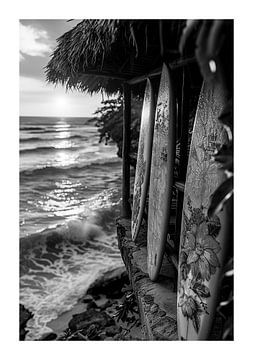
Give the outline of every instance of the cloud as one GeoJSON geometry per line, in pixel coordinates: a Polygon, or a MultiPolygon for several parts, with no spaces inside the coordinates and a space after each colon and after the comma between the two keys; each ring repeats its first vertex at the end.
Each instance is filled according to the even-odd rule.
{"type": "Polygon", "coordinates": [[[30,77],[22,76],[20,78],[20,115],[27,116],[92,116],[96,109],[101,106],[101,94],[97,94],[92,96],[78,91],[70,91],[66,92],[65,88],[61,86],[56,87],[41,80],[30,77]]]}
{"type": "Polygon", "coordinates": [[[49,88],[52,92],[55,89],[54,86],[51,85],[51,86],[44,81],[30,77],[22,76],[20,76],[20,81],[19,83],[20,87],[20,91],[25,93],[26,92],[38,93],[39,92],[47,92],[49,88]]]}
{"type": "Polygon", "coordinates": [[[30,25],[24,25],[20,22],[20,60],[22,61],[24,58],[23,54],[24,55],[37,56],[43,57],[45,56],[52,51],[52,43],[48,35],[47,31],[37,29],[30,25]]]}

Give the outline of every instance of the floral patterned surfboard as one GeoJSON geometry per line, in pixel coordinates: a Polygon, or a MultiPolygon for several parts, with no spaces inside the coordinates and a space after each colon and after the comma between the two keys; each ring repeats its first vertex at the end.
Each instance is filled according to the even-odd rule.
{"type": "Polygon", "coordinates": [[[150,173],[151,156],[152,152],[152,146],[154,126],[154,117],[155,113],[154,96],[152,86],[150,81],[148,78],[146,86],[142,111],[140,131],[138,149],[138,153],[135,177],[134,190],[133,202],[132,217],[131,227],[132,233],[132,238],[134,242],[139,232],[141,224],[145,207],[145,203],[149,185],[150,173]]]}
{"type": "Polygon", "coordinates": [[[218,121],[218,117],[224,105],[224,99],[221,89],[218,85],[203,84],[198,103],[190,150],[186,179],[181,229],[180,250],[179,254],[178,297],[177,303],[178,333],[180,340],[206,340],[211,329],[218,293],[218,287],[225,246],[227,228],[226,223],[226,208],[213,218],[209,220],[207,213],[210,196],[222,181],[224,176],[212,156],[226,141],[226,132],[218,121]]]}
{"type": "Polygon", "coordinates": [[[148,260],[147,258],[149,276],[151,280],[155,281],[158,277],[162,262],[167,236],[169,220],[173,180],[173,174],[175,151],[175,102],[173,92],[171,76],[168,68],[164,63],[163,67],[158,96],[155,118],[151,167],[149,198],[148,221],[148,233],[147,238],[148,260]]]}

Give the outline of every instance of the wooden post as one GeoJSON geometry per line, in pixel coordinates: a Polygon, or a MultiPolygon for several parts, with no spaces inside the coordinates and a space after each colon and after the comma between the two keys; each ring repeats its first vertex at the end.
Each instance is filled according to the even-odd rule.
{"type": "MultiPolygon", "coordinates": [[[[189,132],[188,134],[189,118],[189,90],[190,92],[189,84],[189,80],[187,72],[187,69],[183,68],[182,71],[182,87],[180,107],[180,114],[181,118],[180,120],[181,128],[180,155],[179,178],[180,181],[183,185],[185,182],[186,174],[188,158],[187,152],[188,140],[189,132]]],[[[182,189],[178,189],[177,200],[176,225],[176,239],[178,239],[178,246],[179,246],[181,227],[182,212],[183,206],[184,193],[182,189]]]]}
{"type": "Polygon", "coordinates": [[[124,82],[123,87],[124,102],[123,105],[123,138],[122,157],[123,161],[122,172],[123,179],[122,180],[122,210],[121,215],[125,218],[131,218],[130,193],[130,148],[131,136],[130,138],[131,126],[131,92],[130,85],[124,82]]]}

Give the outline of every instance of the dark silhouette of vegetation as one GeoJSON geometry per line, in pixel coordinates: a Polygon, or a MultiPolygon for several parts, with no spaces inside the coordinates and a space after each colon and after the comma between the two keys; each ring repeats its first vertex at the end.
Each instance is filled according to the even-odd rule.
{"type": "Polygon", "coordinates": [[[230,239],[230,243],[228,247],[225,265],[223,269],[223,276],[221,286],[219,302],[216,311],[221,317],[223,321],[222,340],[233,340],[233,283],[234,279],[233,260],[233,179],[234,172],[233,169],[233,67],[233,21],[229,20],[188,20],[180,41],[179,48],[181,53],[185,54],[191,51],[195,51],[195,55],[203,78],[206,82],[219,82],[222,86],[226,100],[226,104],[222,112],[219,117],[219,121],[223,126],[227,133],[227,142],[215,155],[215,160],[219,163],[220,169],[224,171],[226,178],[218,187],[212,195],[207,215],[211,218],[220,212],[224,206],[228,207],[230,222],[229,227],[231,230],[230,239]]]}
{"type": "MultiPolygon", "coordinates": [[[[102,102],[102,106],[94,113],[97,117],[97,122],[98,130],[100,134],[100,142],[105,141],[106,145],[110,140],[116,143],[118,147],[117,155],[122,158],[123,124],[123,97],[119,96],[118,98],[106,100],[102,102]]],[[[143,101],[141,97],[132,97],[131,120],[131,142],[130,155],[131,163],[135,168],[137,155],[140,124],[142,105],[143,101]]]]}

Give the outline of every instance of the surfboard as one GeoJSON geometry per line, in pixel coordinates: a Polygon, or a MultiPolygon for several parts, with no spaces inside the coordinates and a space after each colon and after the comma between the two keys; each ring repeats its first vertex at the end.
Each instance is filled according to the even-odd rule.
{"type": "Polygon", "coordinates": [[[185,187],[182,219],[181,228],[179,258],[177,309],[178,331],[179,340],[203,340],[208,339],[214,317],[225,250],[228,230],[227,212],[226,208],[213,218],[208,218],[207,213],[210,196],[223,180],[224,175],[213,158],[214,153],[226,142],[226,132],[218,121],[218,117],[224,105],[224,96],[220,86],[216,84],[203,84],[200,94],[196,113],[189,155],[185,187]]]}
{"type": "Polygon", "coordinates": [[[149,184],[150,174],[151,157],[152,151],[152,145],[154,126],[154,119],[155,113],[154,96],[153,89],[151,83],[149,79],[147,79],[146,87],[144,97],[141,120],[138,148],[137,162],[136,167],[134,187],[133,201],[132,216],[131,226],[132,238],[134,242],[138,234],[142,221],[149,184]]]}
{"type": "Polygon", "coordinates": [[[175,104],[171,76],[168,67],[164,63],[162,71],[156,108],[153,141],[150,180],[149,198],[148,219],[147,247],[148,253],[147,263],[149,276],[152,281],[155,281],[158,277],[162,262],[168,230],[173,180],[173,174],[175,151],[175,104]]]}

